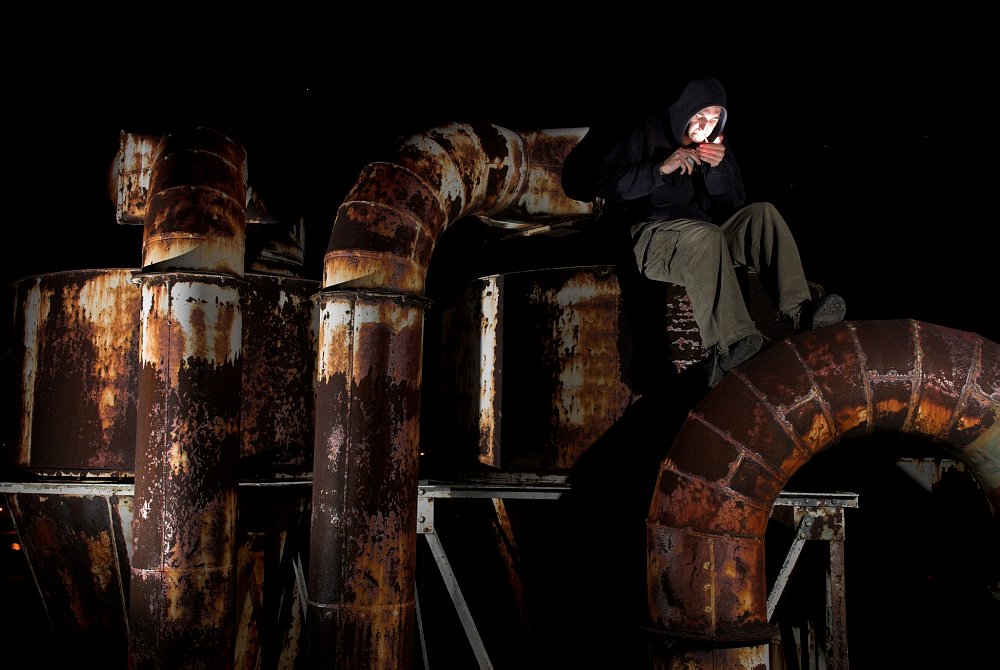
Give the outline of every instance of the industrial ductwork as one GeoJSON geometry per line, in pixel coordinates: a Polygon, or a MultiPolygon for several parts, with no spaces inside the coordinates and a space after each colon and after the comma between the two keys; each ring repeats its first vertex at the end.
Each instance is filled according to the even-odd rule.
{"type": "Polygon", "coordinates": [[[1000,508],[1000,346],[974,334],[910,320],[849,322],[788,338],[737,368],[692,410],[662,463],[647,520],[649,609],[653,623],[671,637],[710,642],[721,648],[755,644],[768,638],[764,552],[764,534],[773,504],[789,478],[815,454],[845,439],[886,431],[919,434],[932,439],[954,457],[966,463],[990,501],[995,515],[1000,508]]]}
{"type": "MultiPolygon", "coordinates": [[[[15,463],[61,474],[69,450],[76,470],[119,476],[135,467],[134,503],[123,517],[122,548],[100,564],[129,563],[131,578],[122,578],[132,665],[230,667],[241,643],[234,631],[254,607],[236,599],[239,469],[250,466],[302,475],[311,439],[314,458],[308,587],[280,597],[296,632],[301,611],[296,598],[306,591],[310,662],[316,667],[410,667],[414,646],[416,519],[426,278],[435,244],[450,225],[465,217],[534,223],[594,216],[593,205],[567,198],[559,181],[563,161],[587,129],[558,129],[521,133],[497,126],[453,123],[404,139],[393,156],[365,167],[338,210],[324,260],[322,288],[314,296],[318,327],[304,290],[286,293],[282,281],[269,282],[267,296],[244,270],[248,198],[245,151],[225,134],[203,128],[159,137],[127,136],[111,182],[121,222],[144,224],[143,270],[85,277],[57,276],[26,290],[24,410],[15,463]],[[76,387],[33,375],[58,367],[56,353],[85,347],[99,349],[100,385],[85,379],[96,408],[71,449],[44,420],[57,412],[53,389],[76,393],[76,387]],[[285,341],[316,342],[304,359],[316,362],[314,439],[299,423],[311,424],[313,389],[304,384],[274,413],[259,408],[270,401],[267,384],[294,386],[304,358],[293,358],[268,382],[274,347],[260,334],[293,322],[285,341]],[[52,310],[104,319],[82,345],[66,335],[83,330],[71,318],[48,331],[43,312],[55,298],[52,310]],[[287,455],[260,453],[289,431],[287,455]],[[98,441],[112,445],[94,455],[84,449],[98,441]],[[134,397],[135,416],[118,417],[134,397]]],[[[704,642],[716,661],[760,658],[754,647],[769,638],[763,538],[773,504],[789,478],[817,453],[843,440],[883,431],[923,434],[968,465],[997,512],[1000,502],[1000,346],[973,334],[909,320],[844,323],[783,340],[733,371],[692,410],[661,465],[647,520],[648,600],[651,623],[670,638],[704,642]]],[[[295,257],[294,242],[270,258],[295,257]]],[[[604,411],[611,417],[627,402],[604,411]]],[[[277,659],[276,643],[265,652],[277,659]]]]}
{"type": "Polygon", "coordinates": [[[320,315],[308,623],[316,664],[333,667],[409,667],[412,655],[420,397],[425,279],[435,243],[450,224],[467,216],[545,219],[588,216],[593,205],[566,198],[559,181],[563,160],[587,129],[548,130],[523,134],[494,125],[470,125],[454,123],[404,139],[395,157],[366,166],[339,208],[324,261],[323,289],[317,297],[320,315]]]}
{"type": "Polygon", "coordinates": [[[168,134],[159,139],[152,164],[144,227],[138,379],[133,533],[130,590],[130,655],[134,667],[174,667],[180,663],[220,668],[232,666],[235,634],[237,472],[240,450],[242,316],[239,289],[244,266],[247,174],[245,149],[224,134],[207,128],[168,134]]]}

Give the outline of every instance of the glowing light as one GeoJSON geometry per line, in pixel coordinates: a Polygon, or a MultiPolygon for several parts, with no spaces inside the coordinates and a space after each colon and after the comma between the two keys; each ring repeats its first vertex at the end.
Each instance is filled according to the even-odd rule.
{"type": "Polygon", "coordinates": [[[15,542],[11,544],[11,549],[14,551],[21,551],[22,548],[20,544],[16,542],[15,542]]]}

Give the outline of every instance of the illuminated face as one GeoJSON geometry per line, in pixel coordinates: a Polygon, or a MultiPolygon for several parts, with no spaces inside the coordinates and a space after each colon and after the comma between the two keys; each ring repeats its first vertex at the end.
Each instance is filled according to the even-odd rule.
{"type": "Polygon", "coordinates": [[[695,143],[705,142],[710,135],[719,123],[723,110],[722,106],[710,106],[701,110],[693,116],[689,122],[687,130],[688,137],[695,143]]]}

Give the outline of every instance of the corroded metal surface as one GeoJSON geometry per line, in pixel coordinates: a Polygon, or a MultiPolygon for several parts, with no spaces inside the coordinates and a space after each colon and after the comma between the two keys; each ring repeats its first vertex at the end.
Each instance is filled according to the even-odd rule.
{"type": "Polygon", "coordinates": [[[534,214],[589,213],[591,205],[567,199],[555,175],[555,159],[569,150],[579,133],[567,131],[540,131],[531,135],[530,145],[519,133],[492,124],[472,125],[454,123],[404,139],[396,156],[388,161],[370,164],[364,169],[337,212],[324,263],[323,287],[369,287],[422,295],[431,252],[442,231],[460,217],[473,215],[500,216],[508,210],[530,211],[534,214]],[[538,150],[539,165],[533,170],[531,150],[538,150]]]}
{"type": "Polygon", "coordinates": [[[118,224],[143,224],[145,220],[154,155],[160,136],[138,134],[121,131],[120,136],[120,147],[109,171],[109,194],[116,205],[116,216],[118,224]]]}
{"type": "Polygon", "coordinates": [[[504,443],[501,463],[505,468],[566,470],[612,426],[636,397],[627,382],[629,357],[619,310],[617,277],[606,267],[512,273],[505,277],[502,305],[504,391],[502,405],[504,443]]]}
{"type": "MultiPolygon", "coordinates": [[[[414,518],[421,385],[422,311],[409,306],[406,326],[401,329],[397,314],[376,314],[378,322],[358,311],[355,296],[348,310],[344,299],[325,293],[322,305],[318,367],[314,506],[310,583],[310,627],[314,653],[324,652],[334,665],[348,667],[409,667],[412,651],[413,574],[416,538],[414,518]],[[381,371],[369,365],[387,358],[399,361],[381,371]]],[[[500,126],[452,124],[405,139],[394,161],[367,165],[338,210],[324,260],[323,283],[324,288],[369,288],[417,296],[423,294],[431,253],[442,231],[455,220],[471,214],[493,215],[511,207],[529,182],[524,138],[500,126]]]]}
{"type": "MultiPolygon", "coordinates": [[[[123,668],[128,666],[128,604],[134,487],[130,483],[58,482],[7,484],[9,500],[18,534],[60,648],[60,654],[68,660],[100,659],[104,667],[123,668]]],[[[235,605],[236,631],[234,658],[236,668],[299,668],[306,651],[303,639],[305,610],[304,553],[308,548],[311,484],[307,482],[247,483],[239,488],[239,513],[237,539],[238,568],[235,605]]]]}
{"type": "MultiPolygon", "coordinates": [[[[29,560],[36,583],[45,601],[47,614],[63,655],[68,659],[101,659],[104,667],[125,667],[127,662],[127,608],[125,595],[128,587],[127,556],[130,540],[131,497],[75,495],[41,495],[22,493],[7,495],[25,553],[29,560]]],[[[14,645],[22,642],[9,640],[14,645]]]]}
{"type": "Polygon", "coordinates": [[[441,404],[442,420],[440,424],[448,427],[453,443],[478,446],[475,450],[478,462],[495,467],[500,467],[501,413],[500,401],[503,396],[503,380],[501,374],[503,360],[501,295],[505,295],[504,275],[494,275],[469,283],[460,295],[442,314],[442,376],[441,389],[444,400],[441,404]]]}
{"type": "Polygon", "coordinates": [[[43,475],[102,476],[130,476],[134,461],[136,365],[138,341],[139,288],[132,283],[132,271],[125,269],[62,272],[25,278],[16,285],[13,355],[18,403],[14,437],[3,457],[8,464],[43,475]]]}
{"type": "Polygon", "coordinates": [[[424,304],[420,298],[345,291],[327,291],[319,294],[320,322],[312,526],[310,538],[309,607],[310,650],[316,667],[409,667],[412,661],[416,532],[416,504],[423,321],[424,304]]]}
{"type": "Polygon", "coordinates": [[[311,297],[318,287],[318,281],[247,274],[240,295],[243,325],[242,340],[242,395],[240,419],[241,448],[240,474],[242,478],[267,478],[277,476],[301,476],[311,473],[315,423],[315,370],[318,332],[318,309],[311,297]]]}
{"type": "MultiPolygon", "coordinates": [[[[3,453],[4,463],[41,476],[132,476],[135,453],[136,388],[139,353],[140,288],[129,268],[55,273],[24,278],[16,285],[15,345],[19,414],[15,419],[14,437],[3,453]]],[[[310,296],[319,287],[316,280],[249,274],[241,298],[243,318],[243,365],[241,424],[241,473],[249,478],[311,472],[314,423],[315,358],[318,312],[310,296]]]]}
{"type": "Polygon", "coordinates": [[[968,465],[997,512],[1000,505],[1000,346],[973,334],[910,320],[848,322],[792,337],[738,367],[692,411],[662,463],[647,522],[649,605],[653,622],[675,633],[695,637],[735,640],[755,635],[766,621],[763,537],[772,505],[789,477],[815,454],[846,438],[884,431],[923,434],[968,465]]]}
{"type": "Polygon", "coordinates": [[[236,470],[240,447],[239,431],[242,327],[238,279],[223,276],[172,273],[142,276],[142,302],[138,393],[133,542],[130,590],[130,650],[136,667],[230,667],[233,661],[234,627],[235,532],[237,511],[236,470]]]}
{"type": "MultiPolygon", "coordinates": [[[[536,270],[488,276],[470,282],[441,311],[442,366],[439,410],[444,433],[440,442],[457,447],[465,457],[475,452],[480,463],[506,469],[569,470],[593,444],[607,434],[642,392],[637,376],[663,389],[673,377],[699,362],[704,354],[686,291],[678,285],[646,282],[639,297],[627,296],[624,281],[614,266],[586,266],[536,270]],[[632,315],[627,309],[627,301],[638,306],[632,315]]],[[[774,304],[756,303],[758,320],[774,320],[774,304]]],[[[747,280],[751,289],[764,290],[753,272],[747,280]]]]}
{"type": "Polygon", "coordinates": [[[570,199],[565,195],[561,183],[562,167],[566,157],[587,132],[588,128],[563,128],[521,132],[528,157],[527,177],[524,189],[514,202],[497,216],[519,220],[542,221],[554,218],[581,217],[590,214],[593,208],[592,204],[570,199]]]}
{"type": "Polygon", "coordinates": [[[307,559],[311,488],[307,482],[300,485],[264,486],[241,486],[239,493],[238,573],[236,585],[235,615],[236,619],[235,668],[302,668],[306,650],[304,641],[305,619],[305,587],[303,565],[307,559]]]}
{"type": "Polygon", "coordinates": [[[745,647],[724,647],[700,649],[686,649],[679,651],[672,650],[662,653],[655,651],[651,654],[649,670],[767,670],[771,668],[768,645],[759,644],[745,647]]]}
{"type": "Polygon", "coordinates": [[[210,271],[242,275],[244,267],[247,187],[246,153],[242,147],[220,132],[205,127],[164,135],[159,141],[152,166],[143,240],[143,269],[150,271],[177,270],[210,271]]]}

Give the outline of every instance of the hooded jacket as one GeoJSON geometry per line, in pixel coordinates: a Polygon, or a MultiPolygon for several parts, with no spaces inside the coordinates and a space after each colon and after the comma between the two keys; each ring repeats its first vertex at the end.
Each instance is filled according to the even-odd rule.
{"type": "Polygon", "coordinates": [[[596,167],[596,195],[604,199],[604,215],[629,224],[644,221],[688,218],[720,223],[745,203],[746,194],[739,168],[727,139],[723,136],[726,154],[718,166],[701,165],[691,174],[682,174],[678,171],[665,175],[660,173],[659,166],[679,147],[690,121],[695,114],[706,107],[718,105],[724,109],[709,141],[722,134],[727,119],[726,96],[722,83],[712,78],[691,80],[678,99],[662,113],[648,116],[631,127],[624,135],[613,142],[596,167]]]}

